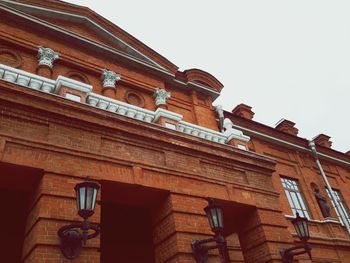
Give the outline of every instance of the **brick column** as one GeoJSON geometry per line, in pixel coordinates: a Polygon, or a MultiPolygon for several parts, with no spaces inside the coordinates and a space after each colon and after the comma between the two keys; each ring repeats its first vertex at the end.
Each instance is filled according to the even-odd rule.
{"type": "MultiPolygon", "coordinates": [[[[82,181],[73,178],[51,174],[45,174],[37,188],[30,203],[29,212],[26,223],[25,238],[23,248],[22,259],[24,263],[45,263],[43,262],[58,263],[71,262],[71,260],[65,259],[61,252],[59,247],[60,241],[57,232],[61,226],[75,222],[81,222],[82,220],[77,214],[74,187],[77,183],[82,181]]],[[[86,245],[82,248],[80,256],[73,262],[86,263],[100,263],[99,247],[100,241],[99,236],[96,238],[88,240],[86,245]]],[[[89,219],[91,223],[100,223],[100,204],[97,203],[94,216],[89,219]]]]}
{"type": "Polygon", "coordinates": [[[244,258],[244,262],[248,263],[265,262],[281,262],[280,250],[283,248],[289,248],[293,243],[292,236],[287,228],[286,221],[280,211],[276,211],[263,209],[257,209],[244,219],[240,227],[239,235],[240,243],[244,258]]]}
{"type": "MultiPolygon", "coordinates": [[[[198,239],[204,239],[209,237],[213,234],[210,229],[207,218],[204,213],[203,208],[207,205],[207,201],[201,198],[175,194],[171,194],[168,198],[154,214],[153,217],[153,237],[155,248],[155,253],[156,263],[170,262],[173,263],[194,263],[195,261],[192,255],[191,244],[192,241],[198,239]]],[[[211,260],[216,260],[217,256],[213,255],[211,260]]]]}

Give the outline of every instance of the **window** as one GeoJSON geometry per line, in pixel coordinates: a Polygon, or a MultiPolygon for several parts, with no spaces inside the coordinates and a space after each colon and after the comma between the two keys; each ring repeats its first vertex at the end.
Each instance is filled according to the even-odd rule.
{"type": "Polygon", "coordinates": [[[296,216],[296,212],[298,212],[301,217],[305,217],[309,219],[310,219],[310,215],[307,208],[306,204],[299,189],[299,187],[297,181],[292,179],[284,178],[281,177],[281,181],[286,195],[294,216],[296,216]]]}
{"type": "MultiPolygon", "coordinates": [[[[338,209],[341,209],[342,212],[346,218],[350,225],[350,220],[348,207],[347,206],[340,191],[333,189],[332,190],[335,198],[338,203],[338,209]]],[[[345,224],[340,216],[340,211],[337,210],[333,201],[327,188],[326,189],[327,193],[336,212],[340,222],[343,226],[345,224]]]]}

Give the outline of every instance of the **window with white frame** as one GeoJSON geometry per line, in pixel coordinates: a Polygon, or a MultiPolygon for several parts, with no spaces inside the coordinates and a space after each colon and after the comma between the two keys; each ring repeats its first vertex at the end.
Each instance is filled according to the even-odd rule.
{"type": "Polygon", "coordinates": [[[291,208],[294,216],[296,216],[297,211],[301,217],[305,217],[309,219],[310,219],[310,214],[301,192],[297,181],[292,179],[288,178],[281,177],[281,181],[286,195],[291,208]]]}
{"type": "MultiPolygon", "coordinates": [[[[350,225],[350,220],[348,207],[347,206],[340,191],[333,189],[332,188],[333,194],[334,198],[335,197],[337,204],[338,202],[338,207],[346,218],[350,225]]],[[[329,197],[339,219],[339,220],[343,226],[344,224],[344,223],[340,215],[340,211],[336,209],[336,207],[333,201],[327,188],[326,187],[326,191],[329,197]]]]}

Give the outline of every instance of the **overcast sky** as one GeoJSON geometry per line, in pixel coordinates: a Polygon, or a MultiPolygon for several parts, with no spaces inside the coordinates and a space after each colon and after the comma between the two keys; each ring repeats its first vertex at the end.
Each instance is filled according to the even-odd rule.
{"type": "Polygon", "coordinates": [[[221,104],[225,110],[231,111],[237,104],[242,103],[252,106],[255,113],[254,120],[273,127],[282,117],[295,122],[299,132],[299,136],[310,139],[321,133],[328,134],[333,142],[332,148],[344,152],[350,150],[350,26],[350,1],[295,0],[291,1],[270,0],[242,1],[223,0],[219,1],[205,0],[179,0],[175,1],[153,0],[142,1],[130,0],[126,1],[110,0],[69,0],[68,2],[87,6],[114,23],[171,61],[181,69],[198,68],[209,72],[222,82],[225,86],[220,97],[213,104],[221,104]]]}

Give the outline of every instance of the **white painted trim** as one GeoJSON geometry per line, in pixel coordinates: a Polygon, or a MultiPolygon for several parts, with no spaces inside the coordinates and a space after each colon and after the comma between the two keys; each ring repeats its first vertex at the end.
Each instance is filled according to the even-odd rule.
{"type": "Polygon", "coordinates": [[[90,93],[91,92],[93,87],[91,85],[84,83],[68,78],[64,76],[59,75],[56,81],[56,86],[54,91],[57,95],[60,89],[62,85],[63,86],[86,93],[90,93]]]}
{"type": "Polygon", "coordinates": [[[160,108],[157,108],[156,112],[155,110],[155,115],[154,122],[157,122],[160,117],[164,117],[168,119],[173,120],[177,122],[181,121],[183,119],[183,115],[173,112],[160,108]]]}
{"type": "MultiPolygon", "coordinates": [[[[312,154],[312,151],[308,148],[304,147],[285,141],[281,139],[270,136],[253,130],[249,129],[233,124],[233,128],[234,127],[243,131],[249,132],[256,135],[272,140],[291,147],[296,148],[303,151],[308,152],[312,154]]],[[[318,156],[322,156],[327,159],[330,159],[337,162],[350,166],[350,163],[346,161],[318,152],[318,156]]]]}
{"type": "Polygon", "coordinates": [[[243,134],[239,134],[233,133],[227,134],[227,142],[232,141],[230,140],[235,139],[246,142],[250,141],[250,137],[245,135],[241,132],[243,134]]]}
{"type": "MultiPolygon", "coordinates": [[[[320,223],[323,224],[328,223],[332,223],[341,225],[341,223],[336,219],[328,219],[322,220],[308,219],[308,221],[316,223],[320,223]]],[[[296,217],[292,215],[287,215],[286,213],[285,217],[291,219],[295,219],[296,217]]]]}
{"type": "MultiPolygon", "coordinates": [[[[167,71],[162,69],[146,63],[139,59],[137,59],[123,52],[119,52],[116,50],[103,45],[97,43],[84,37],[82,37],[74,33],[69,32],[61,28],[59,28],[55,26],[54,25],[43,21],[39,21],[39,20],[33,17],[26,14],[26,17],[22,14],[6,8],[4,6],[0,6],[0,10],[1,9],[29,20],[38,24],[40,24],[53,30],[57,31],[75,38],[95,46],[113,53],[126,58],[135,62],[156,70],[168,75],[172,77],[175,77],[175,75],[167,71]]],[[[4,0],[0,0],[1,1],[6,1],[4,0]]]]}
{"type": "MultiPolygon", "coordinates": [[[[56,81],[49,79],[21,70],[0,64],[0,79],[12,83],[28,88],[39,90],[55,95],[59,92],[60,88],[64,86],[83,92],[88,95],[87,100],[87,104],[94,107],[131,118],[149,123],[157,121],[162,116],[178,122],[178,131],[213,142],[224,144],[228,142],[228,135],[194,124],[182,121],[183,115],[159,108],[155,111],[152,111],[123,102],[101,95],[91,92],[93,87],[92,86],[63,76],[59,76],[56,81]]],[[[238,140],[244,141],[243,133],[242,136],[237,135],[238,140]]]]}
{"type": "Polygon", "coordinates": [[[65,95],[66,98],[73,101],[77,102],[81,102],[81,97],[67,92],[65,95]]]}

